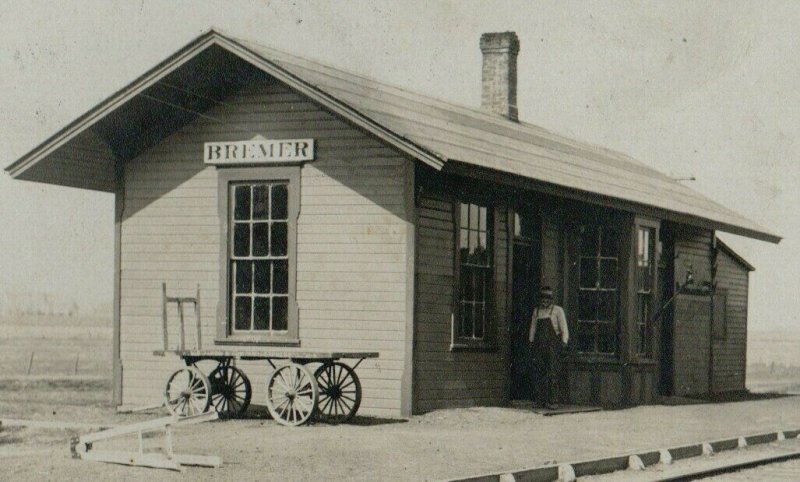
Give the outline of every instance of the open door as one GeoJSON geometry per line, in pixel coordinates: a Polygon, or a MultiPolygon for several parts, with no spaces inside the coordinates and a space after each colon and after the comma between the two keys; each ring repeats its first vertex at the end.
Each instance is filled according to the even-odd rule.
{"type": "Polygon", "coordinates": [[[511,345],[511,400],[532,400],[533,390],[531,375],[532,371],[532,351],[528,342],[530,319],[535,305],[541,277],[541,221],[539,216],[531,210],[517,210],[514,216],[514,226],[512,288],[512,321],[510,341],[511,345]]]}
{"type": "Polygon", "coordinates": [[[660,329],[660,344],[658,348],[659,358],[659,395],[668,397],[674,394],[673,386],[674,372],[673,351],[674,329],[674,306],[672,302],[675,293],[674,260],[674,242],[665,236],[662,229],[662,251],[658,268],[658,274],[660,297],[660,304],[670,303],[660,308],[658,325],[660,329]]]}

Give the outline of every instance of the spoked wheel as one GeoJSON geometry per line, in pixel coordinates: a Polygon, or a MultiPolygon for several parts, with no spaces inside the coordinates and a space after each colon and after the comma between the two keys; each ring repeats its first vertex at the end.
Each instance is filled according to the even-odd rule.
{"type": "Polygon", "coordinates": [[[244,373],[236,367],[229,365],[220,365],[210,373],[209,378],[211,389],[211,405],[222,418],[234,418],[242,416],[250,404],[252,393],[250,381],[244,373]]]}
{"type": "Polygon", "coordinates": [[[361,403],[361,386],[360,381],[353,369],[341,362],[325,363],[316,370],[315,377],[319,386],[319,399],[317,417],[320,421],[331,423],[342,423],[351,420],[356,413],[361,403]]]}
{"type": "Polygon", "coordinates": [[[204,374],[194,366],[188,366],[176,371],[169,379],[165,388],[166,407],[171,413],[182,417],[202,414],[208,410],[210,403],[210,382],[204,374]]]}
{"type": "Polygon", "coordinates": [[[267,407],[273,418],[280,424],[290,426],[297,426],[307,422],[311,418],[315,411],[318,399],[318,388],[315,379],[305,366],[295,363],[290,363],[275,370],[269,379],[267,386],[267,407]]]}

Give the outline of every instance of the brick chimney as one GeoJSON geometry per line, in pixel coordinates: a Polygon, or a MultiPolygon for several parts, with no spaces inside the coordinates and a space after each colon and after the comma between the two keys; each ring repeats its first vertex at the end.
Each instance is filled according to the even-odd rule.
{"type": "Polygon", "coordinates": [[[482,97],[481,106],[484,110],[501,115],[513,121],[518,121],[517,100],[517,55],[519,51],[519,41],[515,32],[501,32],[499,33],[484,33],[480,39],[480,47],[483,55],[482,76],[482,97]]]}

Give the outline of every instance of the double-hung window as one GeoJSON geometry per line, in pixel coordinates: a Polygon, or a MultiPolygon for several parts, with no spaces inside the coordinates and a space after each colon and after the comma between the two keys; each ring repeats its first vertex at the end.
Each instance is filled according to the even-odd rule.
{"type": "Polygon", "coordinates": [[[637,225],[636,230],[635,282],[636,296],[636,323],[638,335],[637,351],[639,355],[647,358],[652,356],[653,323],[656,263],[656,228],[647,226],[637,225]]]}
{"type": "Polygon", "coordinates": [[[619,236],[614,229],[606,225],[585,224],[579,227],[580,254],[579,259],[578,308],[578,328],[576,336],[578,351],[586,354],[605,355],[616,354],[618,347],[619,315],[618,303],[619,299],[619,236]]]}
{"type": "Polygon", "coordinates": [[[494,241],[493,237],[494,227],[494,219],[492,207],[480,204],[460,202],[457,206],[458,211],[457,244],[458,248],[457,259],[457,274],[459,282],[457,296],[456,317],[457,337],[459,341],[468,343],[485,341],[491,324],[491,309],[493,297],[494,241]]]}
{"type": "Polygon", "coordinates": [[[249,181],[231,183],[229,196],[233,218],[230,243],[231,249],[230,267],[231,315],[234,333],[273,332],[280,332],[288,330],[288,182],[249,181]]]}
{"type": "Polygon", "coordinates": [[[224,214],[223,279],[221,293],[224,297],[225,311],[218,334],[219,341],[267,342],[272,341],[297,341],[296,303],[294,298],[296,218],[298,206],[296,171],[289,168],[220,170],[220,212],[224,214]]]}

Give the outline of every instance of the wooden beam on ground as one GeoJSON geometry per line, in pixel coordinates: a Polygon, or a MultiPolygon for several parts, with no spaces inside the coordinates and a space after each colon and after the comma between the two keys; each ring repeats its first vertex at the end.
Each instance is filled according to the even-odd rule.
{"type": "Polygon", "coordinates": [[[144,432],[161,429],[165,429],[168,426],[176,427],[194,424],[218,419],[219,415],[216,411],[212,411],[203,414],[187,417],[179,417],[175,415],[127,425],[113,428],[92,434],[84,435],[79,438],[80,443],[89,444],[102,440],[106,440],[115,437],[140,432],[144,432]]]}
{"type": "Polygon", "coordinates": [[[220,457],[212,456],[181,454],[174,454],[172,444],[172,427],[189,425],[218,419],[219,415],[215,410],[204,414],[181,418],[175,415],[113,428],[75,438],[70,441],[70,448],[73,458],[132,466],[138,466],[173,470],[184,472],[183,465],[187,465],[218,468],[223,464],[220,457]],[[127,452],[123,451],[93,450],[93,443],[131,434],[138,434],[138,451],[127,452]],[[166,454],[150,452],[144,452],[143,441],[143,433],[164,429],[166,438],[166,454]]]}

